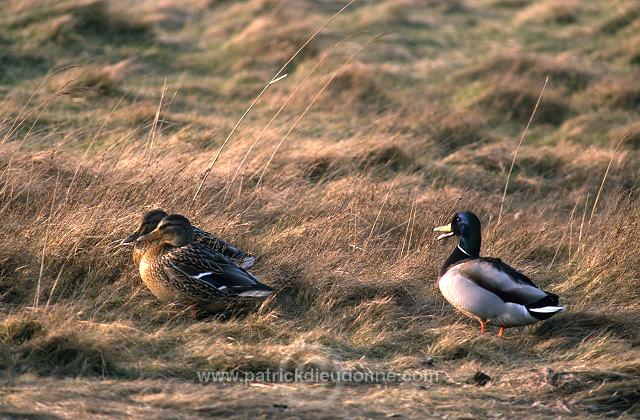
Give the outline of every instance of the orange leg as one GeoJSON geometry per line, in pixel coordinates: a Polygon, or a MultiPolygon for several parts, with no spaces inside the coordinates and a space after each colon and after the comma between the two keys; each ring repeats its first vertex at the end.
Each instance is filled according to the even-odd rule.
{"type": "Polygon", "coordinates": [[[481,335],[485,336],[486,326],[486,322],[488,321],[484,320],[481,320],[481,335]]]}
{"type": "Polygon", "coordinates": [[[500,337],[504,337],[504,334],[505,328],[501,326],[499,328],[498,336],[500,337]]]}

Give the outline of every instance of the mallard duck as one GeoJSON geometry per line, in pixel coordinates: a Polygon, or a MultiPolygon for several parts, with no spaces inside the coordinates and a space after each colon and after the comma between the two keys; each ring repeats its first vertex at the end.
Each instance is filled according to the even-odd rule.
{"type": "MultiPolygon", "coordinates": [[[[255,257],[215,236],[196,227],[193,227],[194,235],[194,240],[207,246],[222,254],[233,261],[237,264],[246,269],[252,267],[255,261],[255,257]]],[[[138,266],[144,253],[149,246],[149,242],[135,242],[139,237],[147,234],[154,230],[162,219],[169,214],[161,209],[155,209],[144,213],[136,231],[120,242],[122,245],[133,244],[132,257],[136,266],[138,266]]]]}
{"type": "Polygon", "coordinates": [[[256,301],[272,294],[274,289],[261,283],[257,278],[213,248],[194,240],[194,229],[186,217],[175,214],[171,214],[164,217],[154,230],[137,238],[136,243],[146,243],[150,244],[140,259],[139,272],[144,283],[160,301],[193,304],[199,307],[212,307],[240,300],[256,301]]]}
{"type": "Polygon", "coordinates": [[[503,337],[505,328],[529,325],[549,318],[566,308],[559,306],[557,295],[540,289],[525,275],[496,258],[480,257],[481,235],[481,222],[475,214],[466,211],[457,213],[449,225],[436,227],[434,231],[443,233],[436,239],[441,240],[455,235],[459,237],[459,243],[445,262],[440,272],[438,281],[439,289],[447,301],[465,315],[479,320],[481,324],[481,332],[484,336],[487,323],[499,326],[499,336],[503,337]]]}

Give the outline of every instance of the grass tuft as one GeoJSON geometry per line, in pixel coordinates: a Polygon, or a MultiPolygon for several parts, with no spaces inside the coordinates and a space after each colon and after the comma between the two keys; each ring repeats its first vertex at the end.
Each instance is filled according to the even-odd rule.
{"type": "Polygon", "coordinates": [[[45,327],[36,319],[24,316],[14,316],[7,317],[0,326],[0,340],[6,345],[19,345],[31,340],[45,333],[45,327]]]}
{"type": "Polygon", "coordinates": [[[541,24],[545,23],[558,24],[562,25],[575,23],[579,19],[580,11],[580,2],[573,0],[558,2],[551,0],[546,0],[535,2],[517,14],[514,21],[515,24],[521,26],[532,24],[541,24]]]}
{"type": "MultiPolygon", "coordinates": [[[[492,120],[496,122],[510,120],[523,124],[527,123],[538,99],[539,93],[528,83],[514,81],[503,84],[498,84],[487,87],[469,106],[483,109],[492,116],[492,120]]],[[[536,122],[540,124],[550,124],[557,125],[562,123],[572,112],[570,105],[557,94],[548,93],[545,98],[536,116],[536,122]]]]}
{"type": "Polygon", "coordinates": [[[70,333],[48,335],[29,342],[19,348],[17,365],[20,373],[31,372],[38,375],[71,377],[86,376],[99,376],[103,377],[113,375],[116,371],[113,361],[108,358],[109,353],[104,350],[101,345],[89,340],[81,338],[76,334],[70,333]]]}

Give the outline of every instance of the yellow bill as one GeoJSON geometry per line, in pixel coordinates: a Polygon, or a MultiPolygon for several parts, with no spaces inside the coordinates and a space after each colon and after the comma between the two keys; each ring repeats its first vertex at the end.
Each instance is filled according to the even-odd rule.
{"type": "Polygon", "coordinates": [[[435,233],[436,232],[442,232],[444,233],[440,235],[435,239],[440,240],[453,236],[454,234],[451,224],[451,223],[446,225],[434,228],[435,233]]]}

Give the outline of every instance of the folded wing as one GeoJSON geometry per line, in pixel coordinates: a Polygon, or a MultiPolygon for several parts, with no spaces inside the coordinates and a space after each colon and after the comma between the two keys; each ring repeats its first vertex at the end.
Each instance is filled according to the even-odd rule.
{"type": "Polygon", "coordinates": [[[164,266],[166,276],[179,277],[191,281],[196,281],[222,295],[261,297],[267,296],[273,292],[271,288],[259,282],[257,278],[220,253],[203,245],[193,242],[189,247],[177,248],[164,266]]]}
{"type": "Polygon", "coordinates": [[[230,244],[222,239],[200,229],[194,227],[194,234],[196,242],[200,243],[214,250],[235,261],[244,268],[248,268],[252,266],[255,258],[243,250],[230,244]]]}
{"type": "Polygon", "coordinates": [[[523,274],[499,260],[494,258],[479,258],[459,264],[459,269],[463,275],[484,289],[491,292],[500,297],[503,301],[508,302],[517,303],[523,305],[529,305],[544,299],[548,299],[553,296],[540,289],[527,277],[523,274]]]}

